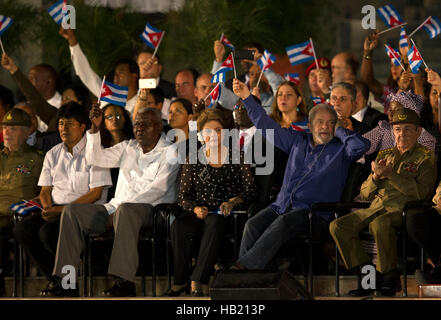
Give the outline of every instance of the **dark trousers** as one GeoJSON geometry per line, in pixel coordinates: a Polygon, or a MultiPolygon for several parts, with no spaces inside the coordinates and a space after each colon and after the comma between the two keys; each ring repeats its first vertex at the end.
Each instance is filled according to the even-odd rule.
{"type": "MultiPolygon", "coordinates": [[[[263,270],[275,255],[281,246],[289,240],[297,236],[309,233],[309,211],[305,209],[299,208],[293,209],[281,215],[277,214],[271,207],[267,207],[246,222],[240,247],[239,256],[239,262],[248,269],[253,270],[263,270]]],[[[312,220],[312,228],[315,236],[326,235],[329,223],[316,214],[314,214],[312,220]]]]}
{"type": "Polygon", "coordinates": [[[53,279],[51,275],[53,270],[59,230],[60,221],[59,217],[55,220],[47,221],[42,218],[40,213],[37,213],[26,217],[18,223],[14,229],[14,237],[22,246],[25,252],[32,260],[40,271],[50,280],[53,279]]]}
{"type": "Polygon", "coordinates": [[[8,242],[12,235],[13,221],[12,216],[6,215],[0,215],[0,269],[3,269],[3,275],[9,270],[8,259],[10,251],[8,242]]]}
{"type": "Polygon", "coordinates": [[[433,208],[427,211],[408,215],[407,220],[407,232],[416,243],[421,247],[422,247],[434,264],[440,264],[441,246],[441,236],[440,232],[441,228],[441,215],[433,208]]]}
{"type": "Polygon", "coordinates": [[[173,223],[171,229],[171,235],[174,258],[174,283],[177,285],[185,284],[189,280],[192,243],[189,239],[194,239],[200,234],[201,238],[198,255],[197,254],[196,264],[191,276],[191,280],[204,284],[208,284],[209,278],[213,272],[218,253],[225,235],[226,223],[226,219],[223,215],[215,214],[208,215],[204,220],[200,219],[193,213],[180,215],[173,223]]]}

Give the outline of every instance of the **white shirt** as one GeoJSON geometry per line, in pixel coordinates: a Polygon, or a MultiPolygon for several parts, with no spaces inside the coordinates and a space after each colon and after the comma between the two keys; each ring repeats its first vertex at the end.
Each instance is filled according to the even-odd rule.
{"type": "MultiPolygon", "coordinates": [[[[46,102],[55,107],[58,109],[61,107],[62,100],[62,96],[59,92],[55,92],[54,96],[46,101],[46,102]]],[[[39,116],[36,116],[38,125],[37,130],[41,132],[46,132],[48,128],[47,124],[42,121],[39,116]]]]}
{"type": "MultiPolygon", "coordinates": [[[[84,136],[74,147],[71,154],[63,143],[58,144],[48,151],[44,159],[43,166],[37,186],[52,186],[52,197],[53,203],[59,205],[71,203],[90,191],[90,189],[103,186],[108,188],[112,185],[110,170],[93,166],[87,165],[85,155],[86,137],[84,136]]],[[[94,203],[102,204],[106,202],[107,194],[107,188],[105,188],[102,193],[100,199],[94,203]]]]}
{"type": "Polygon", "coordinates": [[[360,122],[362,122],[367,111],[368,106],[365,106],[365,107],[356,113],[351,116],[360,122]]]}
{"type": "Polygon", "coordinates": [[[100,136],[99,132],[92,134],[88,131],[86,134],[87,138],[86,153],[87,163],[107,168],[120,167],[114,199],[105,205],[109,214],[113,214],[121,203],[148,203],[154,206],[160,203],[173,203],[177,201],[177,187],[176,180],[180,164],[176,163],[170,163],[168,159],[173,158],[176,162],[177,158],[177,151],[175,146],[167,142],[163,133],[154,149],[147,153],[143,153],[143,150],[135,139],[127,140],[121,142],[112,147],[104,149],[101,145],[100,136]]]}

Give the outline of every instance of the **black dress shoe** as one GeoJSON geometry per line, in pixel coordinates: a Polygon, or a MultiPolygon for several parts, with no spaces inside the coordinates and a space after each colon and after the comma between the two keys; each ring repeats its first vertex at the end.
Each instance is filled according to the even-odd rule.
{"type": "Polygon", "coordinates": [[[399,273],[395,270],[392,271],[384,275],[384,279],[382,284],[379,289],[376,290],[375,293],[376,296],[387,296],[389,297],[394,296],[397,292],[401,291],[401,282],[399,273]]]}
{"type": "Polygon", "coordinates": [[[349,291],[348,295],[354,297],[363,297],[368,296],[374,293],[376,291],[373,289],[357,289],[349,291]]]}
{"type": "Polygon", "coordinates": [[[47,287],[40,292],[40,296],[45,297],[79,297],[79,292],[78,287],[75,289],[64,289],[61,285],[61,281],[53,280],[48,283],[47,287]]]}
{"type": "Polygon", "coordinates": [[[177,297],[183,294],[184,293],[188,295],[189,293],[190,295],[190,284],[188,283],[180,289],[175,291],[171,288],[165,292],[164,296],[175,297],[177,297]]]}
{"type": "Polygon", "coordinates": [[[135,283],[127,280],[121,279],[116,279],[114,284],[111,288],[104,290],[101,294],[102,296],[109,297],[135,297],[136,295],[136,290],[135,283]]]}

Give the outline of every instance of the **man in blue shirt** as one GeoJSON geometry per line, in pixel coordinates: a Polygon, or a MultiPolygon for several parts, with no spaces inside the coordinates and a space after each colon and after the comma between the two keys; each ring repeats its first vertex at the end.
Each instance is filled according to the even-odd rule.
{"type": "MultiPolygon", "coordinates": [[[[250,219],[246,223],[240,248],[239,257],[234,266],[240,269],[263,269],[274,256],[282,244],[297,235],[308,233],[309,227],[308,214],[313,203],[322,202],[339,202],[345,183],[350,163],[357,160],[366,152],[370,145],[369,141],[358,134],[342,127],[336,113],[332,107],[324,104],[316,105],[309,113],[309,125],[311,133],[298,132],[287,128],[283,128],[269,117],[250,93],[246,85],[234,78],[233,90],[243,101],[249,116],[255,126],[264,131],[270,129],[274,130],[274,145],[289,155],[282,188],[277,197],[276,201],[250,219]]],[[[331,215],[327,213],[313,214],[313,228],[319,232],[327,232],[331,215]]]]}

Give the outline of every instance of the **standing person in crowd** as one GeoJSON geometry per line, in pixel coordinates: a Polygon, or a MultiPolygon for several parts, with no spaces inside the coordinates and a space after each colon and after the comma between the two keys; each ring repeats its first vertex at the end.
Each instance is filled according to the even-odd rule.
{"type": "Polygon", "coordinates": [[[330,89],[329,89],[332,84],[331,62],[325,57],[317,58],[318,68],[315,61],[310,64],[306,70],[306,76],[308,80],[309,89],[312,97],[321,97],[325,100],[329,98],[330,89]]]}
{"type": "MultiPolygon", "coordinates": [[[[392,148],[380,151],[375,161],[371,163],[372,172],[361,187],[360,195],[363,200],[372,201],[369,208],[357,210],[333,221],[330,226],[330,232],[336,243],[347,269],[357,268],[369,263],[370,259],[361,243],[358,233],[367,227],[375,240],[377,248],[376,269],[379,273],[376,279],[376,294],[382,296],[394,296],[401,288],[401,283],[397,267],[398,258],[396,228],[402,227],[402,211],[407,201],[416,200],[427,200],[432,194],[436,176],[434,152],[417,143],[417,138],[421,133],[420,120],[417,113],[413,110],[408,108],[402,108],[394,113],[391,121],[396,145],[392,148]]],[[[374,289],[356,290],[350,293],[359,296],[371,294],[374,289]]]]}
{"type": "Polygon", "coordinates": [[[352,118],[353,118],[365,125],[368,131],[376,127],[381,120],[387,121],[388,119],[387,115],[371,107],[371,103],[368,103],[369,93],[369,89],[365,83],[359,80],[355,80],[354,84],[357,94],[355,103],[355,107],[352,113],[352,118]]]}
{"type": "Polygon", "coordinates": [[[2,58],[2,67],[9,72],[28,102],[30,103],[35,110],[39,120],[39,125],[38,130],[41,132],[52,132],[57,131],[56,116],[58,109],[61,105],[61,95],[55,91],[55,71],[45,65],[35,66],[36,67],[29,72],[29,79],[24,75],[22,71],[18,68],[13,59],[9,57],[6,53],[3,53],[2,58]],[[48,99],[48,97],[53,93],[53,97],[48,99]],[[42,85],[41,83],[46,83],[46,85],[42,85]]]}
{"type": "Polygon", "coordinates": [[[195,92],[196,84],[199,74],[195,69],[191,68],[181,69],[176,75],[175,80],[175,85],[177,96],[177,98],[183,98],[189,100],[192,104],[196,104],[198,101],[195,92]]]}
{"type": "Polygon", "coordinates": [[[9,256],[8,241],[12,235],[13,215],[10,206],[15,203],[25,200],[30,200],[39,194],[37,184],[43,162],[43,153],[35,148],[28,145],[26,141],[29,135],[31,120],[27,113],[17,108],[13,108],[4,115],[1,123],[4,140],[4,144],[0,152],[0,297],[4,295],[5,291],[5,282],[4,278],[9,268],[7,261],[9,256]]]}
{"type": "Polygon", "coordinates": [[[160,203],[172,203],[176,201],[176,178],[179,167],[174,161],[169,161],[168,157],[177,157],[175,150],[166,140],[162,133],[161,114],[159,110],[151,108],[145,108],[138,111],[134,124],[134,133],[135,139],[125,140],[109,148],[102,148],[99,129],[103,120],[103,114],[101,109],[95,107],[90,111],[91,129],[87,132],[86,159],[88,164],[105,168],[120,167],[115,197],[105,204],[72,204],[65,207],[61,215],[60,230],[53,273],[53,278],[57,280],[52,293],[61,296],[69,295],[69,291],[62,288],[61,284],[62,270],[64,265],[71,265],[78,269],[84,245],[82,239],[84,233],[104,233],[108,228],[109,215],[113,218],[113,227],[115,234],[109,265],[108,273],[115,277],[113,286],[102,292],[102,296],[113,297],[136,296],[136,289],[134,281],[139,262],[138,249],[139,232],[142,227],[152,227],[154,206],[160,203]]]}
{"type": "MultiPolygon", "coordinates": [[[[41,212],[27,217],[18,223],[14,231],[14,236],[21,244],[27,254],[49,281],[47,287],[41,291],[40,296],[57,296],[61,294],[60,289],[56,287],[56,281],[52,276],[60,222],[60,214],[68,203],[104,203],[107,196],[107,188],[112,185],[109,170],[86,164],[85,152],[86,148],[86,138],[84,134],[89,122],[87,111],[75,102],[69,102],[60,108],[57,115],[57,122],[62,142],[54,147],[46,154],[38,184],[41,188],[39,199],[43,208],[41,212]]],[[[71,290],[68,295],[77,296],[79,290],[71,290]]]]}
{"type": "Polygon", "coordinates": [[[174,255],[174,286],[166,295],[173,296],[179,295],[191,287],[192,296],[202,296],[202,284],[207,285],[224,238],[226,227],[226,218],[240,204],[249,202],[254,199],[256,191],[250,165],[244,164],[242,156],[236,157],[240,154],[225,146],[223,136],[224,122],[223,113],[216,109],[207,109],[200,115],[197,122],[199,131],[202,135],[204,146],[200,151],[198,163],[192,164],[188,162],[184,165],[182,170],[178,203],[183,213],[172,223],[172,244],[174,255]],[[195,267],[190,276],[189,262],[191,258],[191,239],[201,232],[202,233],[195,267]]]}
{"type": "Polygon", "coordinates": [[[344,123],[344,128],[354,131],[358,133],[362,134],[370,130],[370,127],[354,118],[352,115],[356,109],[356,103],[357,91],[355,86],[349,83],[343,82],[339,82],[333,84],[331,88],[330,103],[334,108],[337,114],[339,119],[344,123]]]}
{"type": "MultiPolygon", "coordinates": [[[[249,116],[256,127],[260,129],[274,129],[275,145],[289,155],[288,164],[285,173],[283,186],[276,201],[247,221],[244,231],[238,260],[233,264],[232,268],[239,269],[263,269],[275,255],[282,244],[297,235],[308,234],[309,224],[308,214],[312,204],[318,202],[339,202],[342,193],[350,164],[360,158],[369,147],[369,142],[356,133],[340,127],[341,122],[332,107],[321,103],[310,110],[309,117],[309,128],[311,133],[301,132],[282,127],[266,115],[263,109],[250,94],[249,90],[245,84],[235,78],[233,90],[243,101],[249,116]]],[[[312,218],[313,229],[319,234],[326,234],[332,216],[328,213],[315,213],[312,218]]]]}
{"type": "Polygon", "coordinates": [[[163,93],[165,98],[171,99],[172,97],[176,97],[175,85],[161,77],[163,66],[160,61],[160,57],[156,54],[154,58],[151,51],[144,49],[137,54],[136,61],[139,67],[140,75],[140,79],[156,79],[156,87],[161,89],[163,93]]]}
{"type": "Polygon", "coordinates": [[[67,103],[72,101],[77,103],[81,105],[82,107],[89,111],[90,108],[92,104],[92,100],[90,96],[90,93],[88,89],[82,85],[71,83],[67,85],[63,88],[62,95],[62,99],[61,104],[63,105],[67,103]]]}
{"type": "Polygon", "coordinates": [[[291,128],[297,131],[309,132],[306,101],[301,91],[293,82],[285,81],[280,84],[276,92],[276,98],[272,106],[270,117],[279,124],[283,128],[291,128]]]}
{"type": "MultiPolygon", "coordinates": [[[[93,95],[100,98],[101,90],[102,78],[97,75],[91,67],[87,58],[81,48],[73,29],[64,29],[62,25],[59,30],[59,34],[68,42],[71,55],[71,59],[76,73],[83,83],[93,95]]],[[[125,105],[126,110],[132,114],[136,102],[138,91],[139,67],[132,59],[124,58],[117,61],[115,64],[113,81],[116,85],[128,87],[128,93],[126,107],[125,105]]],[[[102,102],[102,106],[106,105],[102,102]]]]}

